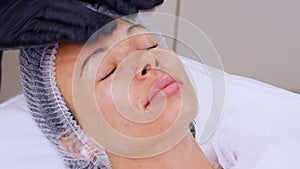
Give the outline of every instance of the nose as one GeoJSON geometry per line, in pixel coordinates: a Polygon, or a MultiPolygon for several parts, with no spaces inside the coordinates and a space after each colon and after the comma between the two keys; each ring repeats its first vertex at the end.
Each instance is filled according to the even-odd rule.
{"type": "Polygon", "coordinates": [[[137,73],[137,76],[136,76],[138,80],[144,80],[148,75],[151,69],[151,64],[146,64],[141,71],[137,73]]]}

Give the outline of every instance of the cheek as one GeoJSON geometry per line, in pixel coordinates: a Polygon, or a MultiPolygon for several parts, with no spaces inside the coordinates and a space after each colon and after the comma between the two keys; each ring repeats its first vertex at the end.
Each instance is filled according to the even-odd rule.
{"type": "Polygon", "coordinates": [[[113,99],[111,89],[111,81],[110,83],[108,79],[107,83],[106,81],[101,84],[96,85],[95,92],[96,97],[98,106],[99,114],[101,114],[104,118],[107,123],[114,128],[118,128],[121,124],[124,124],[124,120],[116,108],[113,99]]]}
{"type": "Polygon", "coordinates": [[[57,86],[59,89],[68,107],[71,111],[75,111],[74,110],[72,91],[72,86],[73,68],[73,64],[69,63],[67,63],[63,65],[59,63],[57,63],[56,66],[56,80],[57,86]]]}
{"type": "Polygon", "coordinates": [[[102,84],[97,84],[95,88],[95,94],[97,101],[98,107],[101,112],[105,117],[107,113],[108,115],[108,110],[110,110],[113,106],[112,95],[110,87],[111,86],[106,83],[102,84]]]}
{"type": "MultiPolygon", "coordinates": [[[[110,126],[119,132],[131,137],[141,137],[139,138],[155,136],[159,134],[171,127],[176,122],[176,118],[178,117],[181,105],[181,97],[179,92],[168,99],[168,102],[164,110],[159,118],[152,122],[144,124],[135,123],[125,119],[117,109],[114,104],[111,89],[111,83],[108,79],[107,82],[96,85],[95,90],[96,97],[97,99],[98,107],[105,120],[108,124],[110,126]]],[[[148,97],[141,97],[141,93],[148,93],[146,92],[142,92],[141,88],[148,85],[139,85],[137,86],[133,85],[129,87],[133,89],[129,89],[129,96],[132,95],[131,102],[132,100],[132,104],[137,104],[137,100],[139,100],[135,98],[146,98],[148,97]]],[[[126,104],[125,102],[121,102],[121,104],[126,104]]],[[[124,94],[119,97],[124,97],[124,94]]]]}

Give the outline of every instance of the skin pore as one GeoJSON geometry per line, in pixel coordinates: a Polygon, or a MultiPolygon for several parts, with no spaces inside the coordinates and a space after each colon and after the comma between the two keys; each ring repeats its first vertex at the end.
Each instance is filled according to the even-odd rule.
{"type": "MultiPolygon", "coordinates": [[[[95,91],[98,105],[107,122],[115,129],[120,132],[132,137],[146,137],[153,136],[165,130],[172,125],[178,114],[178,109],[180,109],[181,96],[179,90],[175,90],[167,99],[166,109],[158,119],[150,123],[138,124],[131,122],[120,115],[114,105],[112,95],[110,88],[112,84],[112,78],[117,67],[124,59],[130,55],[140,51],[144,52],[159,49],[169,52],[173,52],[159,45],[155,38],[139,25],[134,25],[125,21],[118,20],[118,25],[113,33],[109,36],[103,37],[99,41],[91,44],[90,48],[94,51],[98,48],[97,56],[106,53],[104,58],[96,72],[95,91]],[[121,41],[119,40],[126,36],[136,34],[138,34],[121,41]],[[120,41],[110,49],[108,46],[116,41],[120,41]]],[[[190,132],[183,140],[170,150],[157,156],[146,158],[130,158],[121,156],[107,151],[113,169],[151,169],[155,168],[160,169],[180,169],[184,168],[195,169],[203,169],[212,168],[190,132]]],[[[56,56],[56,77],[57,85],[61,92],[67,104],[76,120],[81,124],[81,119],[76,117],[82,117],[82,112],[76,112],[73,100],[72,89],[75,64],[78,56],[84,44],[69,44],[63,43],[59,45],[56,56]]],[[[133,65],[132,66],[136,74],[133,78],[129,87],[129,97],[132,101],[132,106],[138,110],[145,112],[151,88],[156,81],[164,77],[168,74],[161,70],[155,69],[148,65],[133,65]]],[[[79,57],[86,57],[85,61],[82,67],[82,76],[85,76],[88,72],[89,65],[94,61],[95,57],[91,57],[92,52],[79,57]]]]}

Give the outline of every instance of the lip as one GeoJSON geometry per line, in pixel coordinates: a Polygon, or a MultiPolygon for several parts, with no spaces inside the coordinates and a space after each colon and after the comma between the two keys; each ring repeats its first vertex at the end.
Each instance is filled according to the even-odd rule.
{"type": "Polygon", "coordinates": [[[159,101],[176,93],[180,88],[178,83],[173,77],[169,75],[166,75],[164,76],[153,83],[151,90],[149,94],[149,98],[144,107],[147,108],[152,103],[159,101]],[[158,94],[161,93],[162,91],[162,94],[158,94]],[[165,97],[162,96],[164,95],[165,97]]]}

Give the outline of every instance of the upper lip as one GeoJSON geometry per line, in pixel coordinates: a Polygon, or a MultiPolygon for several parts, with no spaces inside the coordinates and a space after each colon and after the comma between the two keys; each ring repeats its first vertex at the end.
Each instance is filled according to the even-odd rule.
{"type": "Polygon", "coordinates": [[[163,89],[169,85],[174,82],[176,82],[176,81],[172,76],[168,75],[164,75],[164,76],[154,82],[150,91],[150,93],[147,101],[144,107],[147,108],[149,105],[151,101],[158,93],[159,92],[163,89]]]}

